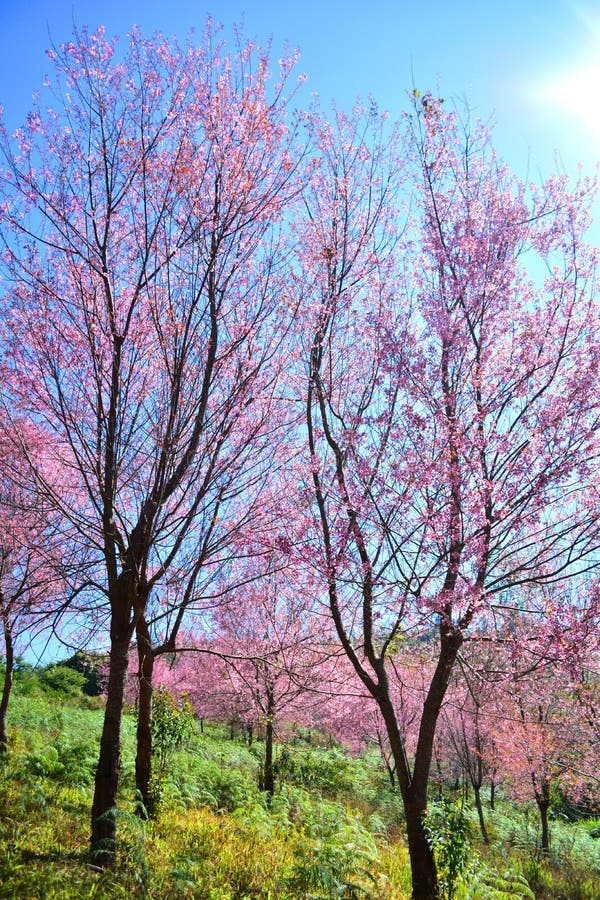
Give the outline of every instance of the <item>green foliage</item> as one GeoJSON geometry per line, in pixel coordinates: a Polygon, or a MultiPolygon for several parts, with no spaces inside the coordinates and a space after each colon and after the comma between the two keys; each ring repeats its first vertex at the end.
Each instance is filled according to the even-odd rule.
{"type": "Polygon", "coordinates": [[[582,823],[586,832],[592,839],[600,839],[600,819],[593,817],[582,823]]]}
{"type": "Polygon", "coordinates": [[[159,759],[159,774],[163,776],[166,771],[169,758],[180,747],[191,733],[194,720],[194,714],[191,705],[187,699],[177,700],[163,687],[154,692],[152,707],[152,731],[153,751],[159,759]]]}
{"type": "Polygon", "coordinates": [[[149,889],[151,878],[146,855],[146,833],[144,820],[127,809],[120,808],[113,811],[116,817],[119,839],[117,864],[120,870],[121,878],[125,878],[135,889],[135,895],[144,897],[149,896],[149,889]]]}
{"type": "Polygon", "coordinates": [[[334,804],[325,802],[313,807],[305,797],[303,804],[303,829],[295,848],[295,859],[285,884],[297,894],[311,900],[355,900],[372,897],[371,890],[377,881],[371,870],[377,869],[378,858],[377,849],[374,839],[359,817],[334,804]]]}
{"type": "Polygon", "coordinates": [[[519,873],[505,872],[501,874],[498,870],[486,867],[481,867],[474,877],[467,895],[467,900],[535,900],[535,896],[530,887],[525,877],[519,873]]]}
{"type": "MultiPolygon", "coordinates": [[[[35,668],[22,660],[17,660],[13,674],[13,697],[53,697],[60,700],[61,704],[77,705],[85,708],[98,709],[104,707],[104,699],[100,694],[100,685],[101,675],[98,662],[89,664],[98,668],[86,669],[87,662],[81,662],[78,658],[84,654],[79,654],[63,663],[52,663],[45,667],[35,668]]],[[[4,664],[0,660],[0,679],[4,672],[4,664]]]]}
{"type": "Polygon", "coordinates": [[[43,690],[49,693],[55,694],[62,698],[77,697],[83,693],[83,688],[85,681],[85,677],[82,673],[61,664],[52,664],[39,671],[39,680],[43,690]]]}
{"type": "MultiPolygon", "coordinates": [[[[411,895],[409,858],[398,818],[399,801],[391,795],[375,756],[348,758],[339,749],[317,745],[289,747],[289,777],[275,794],[270,809],[256,784],[258,760],[243,742],[229,740],[227,729],[206,724],[202,735],[195,726],[179,748],[172,751],[162,783],[163,801],[157,820],[142,822],[134,814],[134,782],[135,716],[124,715],[121,792],[117,814],[119,844],[115,869],[101,873],[89,865],[88,848],[92,781],[103,715],[72,702],[56,703],[56,693],[46,694],[38,684],[38,693],[18,696],[13,715],[13,751],[0,762],[0,898],[47,898],[64,900],[135,897],[212,900],[369,900],[407,900],[411,895]]],[[[535,813],[502,803],[488,815],[493,838],[492,848],[479,847],[481,858],[469,886],[456,880],[454,900],[588,900],[600,900],[598,840],[593,837],[599,822],[554,823],[551,859],[535,859],[535,813]]],[[[433,808],[428,823],[443,837],[457,815],[475,815],[447,801],[433,808]]],[[[469,847],[468,828],[464,835],[464,847],[469,847]]]]}
{"type": "Polygon", "coordinates": [[[49,744],[38,750],[32,751],[24,756],[21,770],[24,775],[29,775],[40,778],[46,778],[61,784],[80,785],[84,786],[91,785],[93,781],[93,772],[96,763],[94,749],[88,742],[71,744],[64,740],[58,739],[53,744],[49,744]]]}
{"type": "Polygon", "coordinates": [[[438,871],[440,891],[444,900],[453,900],[459,883],[466,880],[473,871],[475,858],[472,848],[469,823],[462,802],[443,797],[438,803],[432,804],[425,820],[425,828],[428,841],[434,852],[438,871]]]}
{"type": "Polygon", "coordinates": [[[284,745],[275,764],[276,776],[280,781],[318,790],[329,796],[335,796],[352,790],[352,759],[346,756],[338,748],[327,751],[317,749],[311,750],[294,750],[284,745]]]}
{"type": "Polygon", "coordinates": [[[355,757],[345,754],[339,746],[326,748],[322,747],[300,748],[286,744],[281,750],[275,764],[276,775],[279,784],[291,784],[317,792],[331,799],[339,798],[352,799],[353,803],[366,809],[376,806],[385,822],[397,821],[400,801],[398,795],[390,792],[389,781],[381,770],[379,755],[355,757]]]}
{"type": "MultiPolygon", "coordinates": [[[[556,897],[562,900],[600,900],[600,884],[597,877],[585,869],[572,858],[566,858],[559,864],[550,860],[539,860],[529,856],[524,862],[523,867],[524,874],[536,898],[556,897]]],[[[590,859],[592,870],[597,867],[597,857],[590,859]]]]}
{"type": "Polygon", "coordinates": [[[256,802],[258,791],[255,781],[248,772],[244,772],[230,766],[224,761],[220,762],[215,760],[199,758],[195,760],[187,760],[179,765],[172,767],[165,777],[163,783],[165,794],[171,802],[175,802],[184,807],[194,806],[206,806],[216,810],[225,810],[230,812],[252,800],[256,802]]]}
{"type": "Polygon", "coordinates": [[[13,696],[27,696],[38,695],[43,693],[39,676],[39,671],[35,669],[29,664],[19,659],[15,663],[13,674],[13,686],[12,690],[13,696]]]}
{"type": "Polygon", "coordinates": [[[68,667],[80,673],[84,676],[84,682],[82,688],[84,694],[90,697],[96,697],[100,695],[104,688],[104,682],[103,669],[106,663],[106,655],[98,653],[86,653],[79,651],[61,664],[65,667],[68,667]]]}

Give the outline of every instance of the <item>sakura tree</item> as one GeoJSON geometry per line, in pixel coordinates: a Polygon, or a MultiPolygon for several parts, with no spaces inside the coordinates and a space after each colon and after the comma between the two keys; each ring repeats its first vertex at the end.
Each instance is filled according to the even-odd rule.
{"type": "Polygon", "coordinates": [[[596,779],[597,761],[585,774],[585,759],[590,763],[590,738],[573,697],[566,684],[561,684],[560,674],[554,666],[547,665],[534,676],[514,679],[503,694],[501,708],[494,731],[502,768],[504,785],[509,794],[522,802],[534,801],[540,818],[540,850],[546,855],[550,850],[549,811],[552,799],[559,790],[575,801],[585,794],[590,795],[590,784],[596,779]],[[543,691],[539,690],[543,680],[543,691]]]}
{"type": "Polygon", "coordinates": [[[585,752],[579,757],[579,770],[589,773],[598,770],[598,761],[593,755],[600,745],[600,673],[598,667],[600,656],[600,599],[598,582],[595,578],[580,586],[576,596],[551,599],[555,626],[553,632],[556,661],[560,668],[562,682],[578,710],[578,716],[590,739],[586,745],[592,752],[592,758],[585,752]]]}
{"type": "Polygon", "coordinates": [[[379,126],[376,109],[310,122],[320,148],[305,195],[307,213],[301,225],[298,282],[312,337],[306,339],[306,488],[312,495],[314,517],[306,532],[313,567],[318,567],[338,637],[358,677],[376,701],[385,722],[405,809],[415,899],[438,897],[435,863],[423,826],[438,718],[459,653],[469,652],[465,638],[473,624],[494,629],[517,586],[573,577],[593,564],[600,538],[590,487],[597,466],[598,376],[594,283],[595,256],[582,241],[594,185],[584,181],[570,190],[564,177],[555,177],[539,186],[522,184],[496,157],[487,128],[462,117],[432,96],[416,97],[398,151],[390,125],[379,126]],[[392,662],[408,639],[430,641],[431,677],[422,698],[414,753],[409,755],[392,693],[392,662]],[[399,196],[406,197],[406,212],[400,213],[399,196]]]}
{"type": "Polygon", "coordinates": [[[248,44],[229,56],[210,25],[200,46],[181,47],[159,35],[148,41],[135,29],[122,50],[100,31],[76,34],[73,41],[52,52],[51,107],[40,99],[15,136],[2,135],[1,199],[4,285],[3,312],[8,324],[10,396],[23,414],[43,423],[59,449],[67,490],[58,496],[40,460],[29,454],[39,488],[95,555],[95,569],[88,579],[88,595],[108,611],[109,665],[106,706],[92,812],[92,851],[100,864],[109,863],[114,855],[121,716],[130,642],[152,594],[201,544],[207,525],[256,475],[264,463],[258,450],[278,375],[277,350],[290,320],[289,307],[279,302],[282,258],[278,223],[296,191],[293,129],[287,129],[285,89],[293,59],[281,60],[279,81],[271,82],[266,54],[248,44]]]}
{"type": "MultiPolygon", "coordinates": [[[[4,646],[4,673],[2,691],[0,698],[0,753],[8,748],[7,727],[7,714],[12,686],[15,658],[20,643],[23,648],[47,627],[57,628],[61,603],[68,585],[68,571],[67,560],[60,552],[63,547],[63,537],[57,527],[56,516],[37,498],[30,476],[29,466],[15,441],[11,422],[0,417],[0,619],[2,623],[1,640],[4,646]]],[[[34,431],[30,436],[31,443],[40,442],[40,434],[34,431]]]]}
{"type": "Polygon", "coordinates": [[[485,778],[489,776],[494,784],[494,774],[499,765],[493,726],[497,712],[496,695],[498,691],[497,674],[490,670],[480,657],[475,666],[471,663],[469,669],[458,669],[449,689],[448,701],[443,711],[440,730],[444,736],[449,753],[458,764],[467,782],[472,787],[483,842],[490,843],[483,808],[481,793],[485,778]]]}
{"type": "Polygon", "coordinates": [[[265,755],[261,783],[269,798],[275,790],[274,745],[277,730],[286,721],[307,726],[311,724],[311,709],[323,703],[331,683],[332,660],[330,645],[299,584],[285,577],[286,573],[269,572],[236,593],[231,602],[220,608],[218,614],[218,632],[227,662],[230,680],[237,693],[247,698],[249,724],[263,726],[265,737],[265,755]]]}
{"type": "Polygon", "coordinates": [[[182,688],[199,714],[246,727],[250,740],[257,731],[263,734],[265,750],[260,782],[270,801],[275,789],[274,751],[277,735],[290,723],[307,727],[314,723],[313,710],[326,705],[333,689],[333,676],[336,661],[331,652],[331,640],[327,640],[322,621],[311,608],[310,595],[284,565],[279,565],[275,553],[267,557],[250,561],[237,574],[238,586],[233,588],[216,609],[205,638],[188,636],[188,644],[173,672],[180,692],[182,688]]]}

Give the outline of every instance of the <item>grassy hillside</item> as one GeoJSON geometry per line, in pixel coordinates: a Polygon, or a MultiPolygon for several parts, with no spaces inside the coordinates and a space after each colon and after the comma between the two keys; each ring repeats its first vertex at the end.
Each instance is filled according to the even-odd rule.
{"type": "MultiPolygon", "coordinates": [[[[402,900],[410,896],[410,876],[402,832],[401,805],[395,797],[375,753],[356,759],[305,736],[278,748],[278,788],[270,807],[258,787],[262,742],[249,747],[240,735],[232,739],[224,727],[196,727],[182,749],[173,754],[155,788],[160,798],[158,818],[146,822],[136,814],[133,775],[135,716],[125,715],[121,803],[119,811],[120,852],[116,869],[100,873],[87,860],[92,782],[102,715],[98,698],[84,698],[76,686],[39,685],[31,679],[14,698],[11,713],[12,752],[0,763],[0,898],[39,898],[125,897],[288,900],[315,898],[402,900]]],[[[460,815],[460,807],[451,803],[433,805],[431,827],[449,897],[452,892],[452,853],[464,850],[465,876],[454,897],[475,900],[522,898],[561,898],[565,900],[595,900],[600,897],[600,830],[599,822],[553,823],[553,857],[541,862],[536,853],[536,819],[532,810],[520,810],[503,803],[494,811],[486,810],[493,839],[490,849],[478,844],[475,817],[468,810],[464,843],[459,847],[459,827],[444,829],[449,815],[460,815]]]]}

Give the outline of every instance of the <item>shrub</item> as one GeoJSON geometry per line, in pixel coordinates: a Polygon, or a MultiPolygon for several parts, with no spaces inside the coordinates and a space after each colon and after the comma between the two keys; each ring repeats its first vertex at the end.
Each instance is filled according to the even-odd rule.
{"type": "Polygon", "coordinates": [[[258,791],[251,774],[242,772],[233,767],[221,764],[212,760],[198,759],[191,761],[176,760],[161,782],[165,801],[173,801],[186,807],[193,806],[207,806],[215,810],[225,810],[230,812],[256,800],[258,791]]]}
{"type": "Polygon", "coordinates": [[[39,680],[42,687],[46,692],[56,694],[64,698],[68,698],[80,697],[83,693],[83,689],[85,681],[85,677],[82,673],[64,665],[56,664],[51,664],[39,672],[39,680]]]}
{"type": "Polygon", "coordinates": [[[281,783],[288,783],[315,790],[332,798],[357,794],[374,793],[374,787],[366,784],[369,774],[362,760],[345,755],[340,748],[322,749],[297,749],[284,745],[275,764],[276,775],[281,783]]]}
{"type": "Polygon", "coordinates": [[[434,852],[438,870],[440,891],[445,900],[453,900],[460,882],[466,880],[474,870],[475,857],[470,838],[470,828],[462,803],[444,797],[437,803],[432,805],[426,817],[425,826],[428,841],[434,852]]]}
{"type": "Polygon", "coordinates": [[[68,785],[89,786],[93,781],[93,772],[96,761],[89,743],[81,743],[71,744],[62,740],[57,740],[54,744],[49,744],[40,749],[31,751],[24,756],[21,765],[21,772],[25,777],[30,776],[49,779],[58,783],[68,785]]]}
{"type": "Polygon", "coordinates": [[[188,700],[184,698],[176,700],[168,690],[161,685],[154,694],[152,704],[152,744],[154,753],[158,756],[160,774],[164,774],[170,757],[183,743],[191,733],[194,720],[193,710],[188,700]]]}

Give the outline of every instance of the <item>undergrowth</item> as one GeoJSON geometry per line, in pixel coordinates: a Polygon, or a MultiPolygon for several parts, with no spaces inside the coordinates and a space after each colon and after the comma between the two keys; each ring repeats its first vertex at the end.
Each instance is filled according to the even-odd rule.
{"type": "MultiPolygon", "coordinates": [[[[196,729],[170,758],[159,784],[161,802],[157,818],[145,821],[135,814],[134,755],[135,716],[126,714],[123,724],[123,762],[118,816],[119,854],[113,870],[98,871],[88,858],[89,816],[102,712],[90,704],[31,691],[16,696],[11,711],[10,753],[0,761],[0,898],[107,898],[128,897],[218,900],[407,900],[410,896],[410,867],[403,835],[401,804],[392,790],[375,753],[354,759],[338,747],[325,747],[297,740],[278,750],[277,764],[278,787],[270,806],[258,787],[261,749],[230,738],[225,728],[207,726],[202,734],[196,729]]],[[[539,857],[534,814],[503,803],[487,814],[492,843],[487,849],[478,839],[476,814],[466,805],[457,820],[458,806],[449,801],[432,806],[430,828],[446,897],[461,900],[600,900],[600,827],[597,820],[571,824],[553,821],[551,855],[539,857]],[[457,821],[462,838],[456,846],[457,821]]]]}

